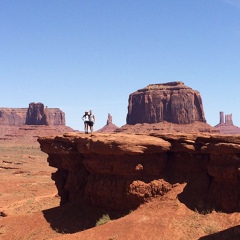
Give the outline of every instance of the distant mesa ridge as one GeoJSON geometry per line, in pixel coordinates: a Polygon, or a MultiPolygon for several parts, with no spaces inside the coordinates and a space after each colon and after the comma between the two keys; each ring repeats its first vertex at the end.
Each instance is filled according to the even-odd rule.
{"type": "Polygon", "coordinates": [[[30,103],[28,108],[0,108],[0,125],[16,126],[29,125],[58,125],[65,126],[65,113],[58,108],[52,108],[44,107],[44,103],[37,103],[31,102],[33,103],[30,103]]]}
{"type": "Polygon", "coordinates": [[[128,106],[128,112],[126,120],[127,124],[133,125],[139,123],[157,123],[166,121],[171,123],[178,124],[190,124],[198,121],[206,123],[202,102],[202,99],[199,92],[187,86],[185,86],[183,82],[180,81],[176,82],[172,82],[156,84],[151,84],[144,88],[137,91],[129,95],[128,106]]]}

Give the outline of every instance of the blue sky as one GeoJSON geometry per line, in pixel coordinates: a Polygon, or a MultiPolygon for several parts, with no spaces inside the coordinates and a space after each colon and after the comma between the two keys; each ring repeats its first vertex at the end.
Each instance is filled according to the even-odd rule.
{"type": "Polygon", "coordinates": [[[29,102],[41,102],[50,108],[58,107],[65,112],[67,125],[75,129],[83,130],[83,123],[81,118],[85,110],[92,109],[96,117],[95,131],[106,124],[108,112],[112,115],[114,123],[118,126],[124,125],[126,121],[129,94],[150,84],[177,81],[182,81],[188,86],[200,92],[207,122],[213,126],[219,123],[219,112],[222,111],[226,114],[233,114],[233,121],[235,125],[240,126],[240,9],[240,0],[234,0],[58,0],[0,0],[0,78],[1,88],[0,107],[28,107],[29,102]]]}

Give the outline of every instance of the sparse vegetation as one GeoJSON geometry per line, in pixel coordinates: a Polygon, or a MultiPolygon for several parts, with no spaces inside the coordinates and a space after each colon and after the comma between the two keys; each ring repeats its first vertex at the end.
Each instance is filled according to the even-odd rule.
{"type": "Polygon", "coordinates": [[[219,225],[215,222],[212,222],[208,225],[203,227],[203,230],[206,235],[208,235],[218,232],[220,229],[219,225]]]}
{"type": "Polygon", "coordinates": [[[53,229],[58,233],[63,234],[65,234],[69,232],[65,229],[61,230],[57,228],[53,229]]]}
{"type": "Polygon", "coordinates": [[[108,214],[105,214],[96,222],[96,226],[102,225],[110,221],[111,220],[108,214]]]}

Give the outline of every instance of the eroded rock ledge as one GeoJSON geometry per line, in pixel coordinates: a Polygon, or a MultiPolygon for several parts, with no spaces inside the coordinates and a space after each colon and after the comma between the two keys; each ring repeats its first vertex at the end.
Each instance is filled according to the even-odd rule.
{"type": "Polygon", "coordinates": [[[42,137],[38,139],[42,151],[48,154],[48,161],[50,166],[57,168],[56,172],[51,175],[55,183],[61,198],[61,204],[71,201],[86,200],[94,205],[110,209],[121,210],[128,210],[133,209],[155,196],[162,196],[173,189],[176,184],[187,183],[183,191],[177,198],[193,209],[214,209],[229,212],[240,211],[240,135],[231,136],[225,135],[162,134],[138,135],[117,133],[107,134],[96,133],[92,135],[77,133],[67,133],[63,135],[48,137],[42,137]]]}

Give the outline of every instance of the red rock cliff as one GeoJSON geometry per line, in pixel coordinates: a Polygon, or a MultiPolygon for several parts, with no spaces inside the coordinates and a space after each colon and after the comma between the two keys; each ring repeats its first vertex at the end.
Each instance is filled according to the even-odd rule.
{"type": "Polygon", "coordinates": [[[206,122],[203,109],[202,100],[199,92],[185,86],[183,82],[168,82],[170,83],[158,84],[151,84],[144,88],[137,91],[129,95],[129,101],[127,119],[127,123],[132,125],[138,123],[157,123],[165,121],[178,124],[187,124],[192,123],[196,121],[206,122]]]}
{"type": "Polygon", "coordinates": [[[25,124],[26,120],[26,114],[28,109],[26,108],[0,108],[0,125],[17,126],[21,126],[25,124]]]}
{"type": "Polygon", "coordinates": [[[50,166],[58,169],[52,176],[61,197],[61,203],[85,200],[94,205],[110,209],[125,210],[133,209],[155,196],[162,196],[173,188],[178,183],[188,183],[178,199],[194,210],[214,209],[229,212],[240,211],[239,201],[240,197],[240,136],[214,135],[195,135],[187,134],[183,135],[177,134],[173,135],[169,134],[135,135],[118,133],[112,134],[104,134],[96,133],[91,136],[79,133],[70,133],[53,137],[42,137],[38,139],[42,151],[48,154],[48,161],[50,166]]]}
{"type": "Polygon", "coordinates": [[[43,104],[41,103],[30,103],[28,108],[0,108],[0,125],[14,126],[31,125],[65,125],[65,113],[59,109],[57,108],[45,108],[43,104]]]}

